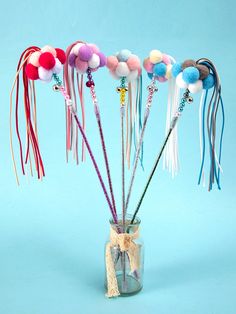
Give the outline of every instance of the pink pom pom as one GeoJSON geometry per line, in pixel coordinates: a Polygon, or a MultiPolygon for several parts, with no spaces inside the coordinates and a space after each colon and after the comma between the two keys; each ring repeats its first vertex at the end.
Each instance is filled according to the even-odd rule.
{"type": "Polygon", "coordinates": [[[116,68],[118,64],[118,60],[117,57],[113,56],[109,56],[108,58],[107,56],[107,66],[111,71],[115,71],[116,68]]]}
{"type": "Polygon", "coordinates": [[[48,70],[52,69],[55,65],[55,59],[52,53],[48,52],[44,52],[40,55],[39,60],[39,62],[40,66],[41,66],[47,70],[48,70]]]}
{"type": "Polygon", "coordinates": [[[61,63],[62,64],[64,64],[66,61],[66,55],[64,51],[65,50],[63,50],[59,48],[55,48],[57,55],[58,56],[56,56],[61,63]]]}
{"type": "Polygon", "coordinates": [[[153,73],[153,64],[150,62],[149,58],[146,58],[143,63],[143,65],[145,69],[148,73],[153,73]]]}
{"type": "Polygon", "coordinates": [[[157,77],[157,80],[160,82],[164,82],[168,80],[164,77],[157,77]]]}
{"type": "Polygon", "coordinates": [[[127,64],[129,68],[131,71],[135,70],[139,70],[138,69],[140,66],[140,61],[138,57],[133,55],[132,55],[128,58],[127,63],[127,64]]]}
{"type": "Polygon", "coordinates": [[[94,53],[98,54],[100,50],[99,49],[95,44],[91,43],[90,44],[86,44],[92,49],[93,53],[94,53]]]}
{"type": "Polygon", "coordinates": [[[163,54],[162,57],[162,62],[163,62],[167,65],[171,63],[171,61],[168,55],[167,54],[163,54]]]}
{"type": "Polygon", "coordinates": [[[77,57],[75,61],[76,70],[81,73],[85,73],[87,71],[88,67],[88,62],[84,61],[81,60],[77,57]]]}
{"type": "Polygon", "coordinates": [[[32,80],[37,80],[39,77],[38,70],[39,69],[30,63],[28,63],[25,68],[25,71],[28,78],[32,80]]]}

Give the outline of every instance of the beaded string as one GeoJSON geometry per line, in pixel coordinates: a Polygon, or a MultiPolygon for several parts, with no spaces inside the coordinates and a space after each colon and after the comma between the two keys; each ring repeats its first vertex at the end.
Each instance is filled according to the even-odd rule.
{"type": "Polygon", "coordinates": [[[116,205],[114,195],[113,188],[110,171],[106,147],[104,138],[102,125],[98,102],[95,90],[95,85],[90,68],[89,67],[87,71],[87,75],[88,81],[86,82],[86,86],[90,89],[90,93],[92,98],[92,101],[94,106],[94,110],[99,130],[103,153],[108,180],[111,198],[114,211],[117,215],[116,205]]]}
{"type": "Polygon", "coordinates": [[[194,102],[193,101],[193,97],[189,96],[190,92],[187,88],[186,90],[182,97],[177,111],[175,115],[172,119],[169,130],[158,154],[155,162],[147,181],[136,208],[131,221],[131,225],[133,223],[140,208],[143,200],[148,188],[151,181],[158,165],[163,152],[170,136],[172,132],[175,127],[177,122],[183,111],[187,102],[190,103],[194,102]]]}
{"type": "Polygon", "coordinates": [[[57,74],[53,74],[53,77],[56,83],[53,88],[56,91],[60,91],[62,94],[64,98],[68,108],[73,116],[78,126],[80,132],[84,141],[90,156],[96,172],[99,180],[106,199],[112,215],[113,219],[116,224],[118,224],[117,216],[114,210],[110,200],[103,180],[99,169],[95,159],[88,141],[78,117],[77,113],[73,108],[73,103],[70,97],[62,84],[62,82],[57,74]]]}
{"type": "Polygon", "coordinates": [[[158,91],[158,89],[156,85],[156,80],[154,75],[150,84],[147,88],[149,92],[148,95],[147,99],[146,108],[144,114],[143,124],[138,144],[136,151],[134,165],[132,171],[128,192],[126,200],[125,209],[125,214],[127,211],[129,202],[135,177],[137,167],[142,147],[144,136],[145,131],[150,111],[152,104],[154,93],[158,91]]]}

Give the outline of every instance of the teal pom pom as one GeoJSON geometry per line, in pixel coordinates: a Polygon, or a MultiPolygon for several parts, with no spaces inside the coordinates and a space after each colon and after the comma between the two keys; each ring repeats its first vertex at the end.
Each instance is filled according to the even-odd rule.
{"type": "Polygon", "coordinates": [[[215,79],[213,75],[211,74],[209,74],[203,81],[203,89],[209,89],[213,87],[215,83],[215,79]]]}
{"type": "Polygon", "coordinates": [[[171,69],[173,77],[177,77],[180,72],[182,72],[182,64],[180,63],[175,63],[174,65],[173,63],[172,69],[171,69]]]}
{"type": "Polygon", "coordinates": [[[151,73],[147,72],[148,77],[151,79],[153,78],[153,73],[151,73]]]}
{"type": "Polygon", "coordinates": [[[183,80],[188,84],[192,84],[196,82],[199,78],[200,77],[200,73],[198,69],[194,67],[191,66],[186,68],[183,71],[183,80]]]}
{"type": "Polygon", "coordinates": [[[165,63],[161,62],[156,64],[155,64],[153,68],[153,73],[157,76],[165,76],[167,68],[165,63]]]}
{"type": "Polygon", "coordinates": [[[130,56],[131,55],[131,51],[130,51],[127,49],[122,49],[117,55],[118,60],[121,62],[126,62],[130,56]]]}

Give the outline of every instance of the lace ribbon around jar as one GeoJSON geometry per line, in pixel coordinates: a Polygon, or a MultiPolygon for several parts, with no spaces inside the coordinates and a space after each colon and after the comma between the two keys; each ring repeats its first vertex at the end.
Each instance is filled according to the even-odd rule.
{"type": "Polygon", "coordinates": [[[107,284],[107,291],[106,296],[110,298],[111,297],[115,297],[120,295],[116,275],[114,262],[112,258],[111,249],[115,246],[119,246],[121,252],[126,252],[129,258],[130,268],[132,272],[139,269],[139,249],[138,245],[133,241],[139,237],[139,231],[138,227],[135,232],[131,234],[127,233],[117,233],[111,226],[110,233],[110,242],[107,243],[106,248],[106,262],[107,284]]]}

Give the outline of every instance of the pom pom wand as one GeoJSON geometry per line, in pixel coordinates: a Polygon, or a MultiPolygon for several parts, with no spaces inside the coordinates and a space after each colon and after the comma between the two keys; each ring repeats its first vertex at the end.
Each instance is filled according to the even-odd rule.
{"type": "Polygon", "coordinates": [[[150,85],[148,85],[148,95],[144,115],[142,128],[140,134],[138,145],[136,150],[134,163],[128,190],[125,207],[125,211],[127,212],[128,207],[131,194],[135,178],[137,167],[144,138],[144,135],[150,111],[152,104],[154,93],[158,91],[156,84],[157,81],[161,82],[165,82],[172,78],[171,72],[172,64],[174,59],[167,55],[162,53],[158,50],[152,50],[149,55],[149,57],[145,59],[143,64],[145,69],[146,70],[151,81],[150,85]]]}
{"type": "MultiPolygon", "coordinates": [[[[141,87],[139,79],[141,72],[140,60],[137,56],[132,54],[129,50],[123,49],[115,55],[107,57],[107,66],[110,71],[110,74],[116,79],[120,80],[120,86],[118,86],[116,90],[120,95],[120,115],[121,137],[121,180],[122,202],[121,206],[122,208],[122,230],[124,234],[126,231],[126,222],[125,199],[125,133],[124,126],[125,114],[126,116],[127,125],[126,130],[126,157],[129,168],[130,159],[131,145],[132,138],[132,134],[134,127],[134,123],[136,119],[137,115],[135,115],[134,114],[132,106],[133,83],[135,82],[137,87],[137,93],[136,106],[138,102],[141,106],[140,97],[140,87],[141,87]],[[129,95],[129,106],[127,103],[127,91],[129,95]],[[129,117],[129,123],[128,123],[128,115],[129,117]]],[[[126,273],[125,269],[126,259],[126,252],[121,252],[122,275],[122,284],[125,291],[127,285],[126,280],[126,273]]],[[[137,110],[134,111],[137,114],[137,110]]]]}
{"type": "MultiPolygon", "coordinates": [[[[221,86],[219,76],[213,63],[209,59],[203,58],[197,61],[187,60],[181,64],[177,63],[172,67],[172,73],[176,78],[176,84],[178,88],[186,88],[177,111],[171,121],[170,126],[163,144],[156,158],[156,160],[149,176],[137,205],[131,221],[133,223],[142,203],[152,179],[166,145],[167,144],[171,134],[176,126],[178,120],[184,109],[186,102],[192,103],[193,99],[190,95],[190,93],[196,93],[201,91],[204,93],[203,100],[204,105],[200,105],[200,110],[202,110],[202,114],[203,120],[201,126],[206,122],[209,143],[210,163],[210,169],[208,190],[210,191],[215,180],[219,190],[220,188],[221,154],[222,152],[222,143],[225,119],[224,108],[221,93],[221,86]],[[219,154],[216,153],[216,127],[217,115],[219,108],[221,108],[222,120],[221,130],[219,140],[219,154]],[[213,87],[213,91],[207,108],[208,92],[213,87]],[[205,112],[207,110],[207,117],[205,120],[205,112]]],[[[203,134],[202,136],[204,145],[203,146],[204,149],[200,149],[201,153],[201,167],[199,177],[199,183],[203,172],[203,168],[205,160],[205,128],[203,128],[203,134]]]]}
{"type": "MultiPolygon", "coordinates": [[[[76,41],[67,48],[66,52],[67,60],[64,67],[64,80],[67,92],[71,96],[72,94],[76,104],[76,97],[75,90],[76,90],[74,78],[74,69],[77,73],[77,82],[79,97],[81,105],[83,122],[83,129],[85,132],[85,119],[84,100],[81,94],[83,94],[83,76],[86,75],[88,79],[85,86],[89,88],[94,108],[94,111],[98,127],[102,148],[104,158],[110,193],[113,208],[115,213],[117,213],[115,200],[109,164],[105,142],[103,129],[102,124],[100,111],[98,101],[95,89],[95,83],[93,77],[93,73],[99,69],[100,67],[104,67],[106,64],[106,59],[105,55],[101,52],[97,46],[93,44],[88,44],[81,41],[76,41]]],[[[78,143],[77,132],[73,132],[73,128],[70,122],[70,115],[66,114],[68,118],[67,125],[71,127],[69,128],[68,132],[72,136],[67,136],[68,140],[68,144],[67,146],[71,151],[71,144],[69,143],[76,141],[78,143]],[[74,139],[72,138],[77,137],[74,139]]],[[[76,153],[76,157],[78,154],[77,149],[78,145],[76,143],[75,147],[76,153]]]]}
{"type": "Polygon", "coordinates": [[[35,161],[36,170],[40,179],[44,174],[44,169],[38,142],[35,101],[36,95],[34,85],[34,81],[38,79],[45,82],[50,82],[53,78],[57,84],[53,86],[53,91],[60,91],[64,97],[68,110],[75,121],[78,127],[87,148],[107,202],[115,223],[118,223],[116,213],[115,213],[103,180],[99,169],[90,146],[79,119],[72,100],[66,91],[58,75],[62,69],[62,65],[66,62],[66,56],[63,50],[58,48],[54,48],[50,46],[46,46],[41,49],[34,46],[26,49],[23,53],[19,61],[17,69],[16,77],[14,81],[10,97],[10,142],[12,153],[14,168],[16,175],[17,183],[19,183],[13,149],[12,128],[11,122],[12,112],[12,100],[14,90],[16,86],[16,104],[15,108],[16,132],[19,143],[21,165],[23,174],[25,174],[24,164],[27,164],[28,160],[29,160],[31,166],[30,149],[31,147],[32,149],[35,161]],[[22,73],[24,92],[24,103],[26,126],[26,145],[25,162],[24,159],[23,150],[19,131],[18,114],[19,91],[20,81],[19,76],[22,71],[22,73]]]}

